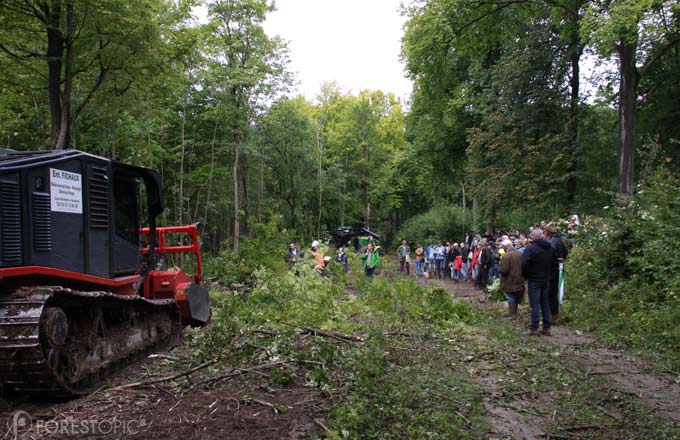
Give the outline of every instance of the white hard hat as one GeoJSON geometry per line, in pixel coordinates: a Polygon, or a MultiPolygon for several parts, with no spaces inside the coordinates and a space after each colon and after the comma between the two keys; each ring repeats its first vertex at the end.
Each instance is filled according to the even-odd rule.
{"type": "Polygon", "coordinates": [[[311,247],[317,248],[319,246],[319,242],[316,240],[314,240],[311,245],[311,247]]]}

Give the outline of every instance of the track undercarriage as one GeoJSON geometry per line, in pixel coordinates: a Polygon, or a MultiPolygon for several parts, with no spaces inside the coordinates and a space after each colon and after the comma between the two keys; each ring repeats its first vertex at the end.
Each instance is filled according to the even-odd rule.
{"type": "Polygon", "coordinates": [[[173,300],[148,300],[139,296],[121,296],[106,292],[87,292],[52,286],[23,287],[0,296],[0,380],[11,391],[33,394],[44,394],[53,397],[71,397],[87,392],[92,385],[129,364],[155,351],[166,350],[177,343],[182,329],[178,308],[173,300]]]}

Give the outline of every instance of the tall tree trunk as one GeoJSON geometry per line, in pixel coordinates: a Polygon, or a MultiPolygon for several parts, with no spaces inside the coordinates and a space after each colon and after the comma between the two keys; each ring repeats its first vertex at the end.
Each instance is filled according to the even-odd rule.
{"type": "MultiPolygon", "coordinates": [[[[293,229],[296,230],[297,228],[296,205],[296,195],[295,182],[297,178],[296,174],[297,168],[293,166],[290,166],[289,169],[290,189],[290,193],[288,197],[288,201],[290,209],[291,223],[293,229]]],[[[293,163],[291,157],[289,157],[288,163],[291,164],[293,163]]]]}
{"type": "Polygon", "coordinates": [[[343,169],[342,178],[343,186],[341,196],[340,194],[341,200],[340,223],[341,225],[345,225],[345,199],[347,192],[347,176],[348,160],[348,156],[349,155],[345,154],[345,160],[343,169]]]}
{"type": "MultiPolygon", "coordinates": [[[[183,104],[182,115],[180,123],[180,140],[181,146],[180,169],[179,197],[178,210],[178,225],[183,225],[184,223],[183,207],[184,189],[183,183],[184,177],[184,164],[186,144],[185,146],[186,139],[185,134],[186,112],[186,104],[183,104]]],[[[179,254],[180,261],[179,265],[183,268],[184,252],[179,254]]],[[[191,209],[188,205],[188,211],[191,209]]],[[[190,212],[186,213],[190,215],[190,212]]]]}
{"type": "Polygon", "coordinates": [[[210,199],[211,197],[211,190],[214,171],[215,161],[215,147],[217,131],[219,124],[219,119],[217,119],[214,126],[213,135],[211,143],[211,160],[209,173],[207,193],[202,226],[201,235],[204,235],[208,217],[210,199]]]}
{"type": "Polygon", "coordinates": [[[264,189],[264,160],[260,160],[260,164],[259,187],[258,196],[257,219],[258,223],[262,223],[262,205],[264,189]]]}
{"type": "MultiPolygon", "coordinates": [[[[148,122],[147,122],[146,126],[147,136],[147,146],[150,147],[151,145],[151,124],[148,122]]],[[[151,120],[151,118],[147,110],[147,121],[152,121],[151,120]]]]}
{"type": "Polygon", "coordinates": [[[112,116],[111,125],[111,150],[110,155],[111,159],[115,160],[116,158],[116,132],[117,118],[115,114],[112,116]]]}
{"type": "Polygon", "coordinates": [[[474,233],[475,232],[476,232],[478,228],[478,222],[477,224],[478,218],[477,219],[478,205],[478,200],[477,196],[473,196],[473,229],[475,229],[474,233]]]}
{"type": "Polygon", "coordinates": [[[462,196],[462,233],[464,237],[466,232],[467,231],[465,231],[466,219],[466,195],[464,182],[461,182],[462,196]]]}
{"type": "Polygon", "coordinates": [[[318,157],[318,183],[319,187],[318,196],[318,207],[317,230],[317,237],[321,236],[320,228],[321,229],[322,203],[322,192],[323,188],[322,175],[322,160],[323,148],[320,139],[320,130],[318,127],[316,135],[317,139],[318,157]]]}
{"type": "Polygon", "coordinates": [[[100,156],[106,156],[105,146],[107,142],[106,137],[107,139],[107,133],[106,129],[105,122],[98,125],[99,137],[99,148],[98,152],[100,156]]]}
{"type": "Polygon", "coordinates": [[[616,48],[619,55],[620,67],[619,110],[619,140],[618,171],[617,192],[628,195],[632,195],[634,191],[634,170],[635,148],[635,125],[636,103],[638,80],[638,74],[636,70],[636,43],[622,43],[616,48]]]}
{"type": "MultiPolygon", "coordinates": [[[[195,197],[195,205],[194,212],[191,218],[188,219],[189,223],[193,224],[197,221],[200,209],[200,201],[201,203],[200,196],[201,190],[199,189],[195,197]]],[[[187,206],[190,208],[190,205],[187,206]]]]}
{"type": "Polygon", "coordinates": [[[179,225],[183,224],[183,186],[184,170],[185,148],[185,131],[186,109],[186,105],[183,105],[182,113],[182,117],[180,121],[180,147],[181,145],[180,161],[179,180],[180,178],[179,187],[179,192],[178,209],[177,216],[179,225]]]}
{"type": "Polygon", "coordinates": [[[558,3],[550,2],[553,6],[558,7],[562,12],[566,12],[565,21],[562,25],[567,34],[567,55],[570,67],[569,84],[570,88],[569,111],[569,118],[566,125],[566,132],[568,139],[568,176],[566,184],[566,206],[569,210],[574,208],[577,188],[577,179],[578,161],[580,150],[579,142],[580,114],[580,59],[583,53],[583,45],[581,39],[580,31],[584,7],[590,0],[564,0],[558,3]]]}
{"type": "Polygon", "coordinates": [[[487,223],[486,232],[487,235],[494,235],[495,233],[496,225],[496,221],[497,215],[495,206],[492,206],[489,213],[489,218],[487,223]]]}
{"type": "Polygon", "coordinates": [[[70,148],[75,150],[79,147],[78,143],[79,127],[77,120],[73,120],[71,123],[70,132],[69,136],[71,145],[70,148]]]}
{"type": "Polygon", "coordinates": [[[237,141],[235,145],[235,149],[232,173],[233,177],[233,193],[234,213],[233,250],[237,252],[239,248],[240,230],[240,208],[239,195],[238,172],[238,168],[240,148],[240,141],[237,141]]]}
{"type": "MultiPolygon", "coordinates": [[[[366,201],[365,220],[366,228],[370,229],[371,211],[371,207],[370,192],[371,190],[370,185],[370,181],[368,173],[364,177],[365,203],[366,201]]],[[[364,147],[367,163],[370,164],[371,162],[370,149],[367,141],[364,140],[364,147]]]]}
{"type": "Polygon", "coordinates": [[[366,228],[370,229],[371,213],[371,204],[370,199],[367,200],[366,211],[366,228]]]}
{"type": "Polygon", "coordinates": [[[51,122],[50,135],[50,146],[56,149],[60,132],[62,103],[61,105],[61,88],[62,60],[64,48],[64,38],[61,31],[62,9],[62,2],[58,0],[53,2],[51,10],[46,4],[42,8],[47,21],[47,52],[48,74],[48,92],[51,122]]]}
{"type": "Polygon", "coordinates": [[[254,238],[254,230],[252,229],[252,225],[248,221],[251,212],[250,205],[250,199],[248,193],[248,173],[247,175],[248,168],[246,165],[242,171],[241,169],[240,177],[242,190],[242,200],[241,204],[243,207],[244,217],[246,220],[245,228],[246,226],[246,233],[250,238],[254,238]]]}
{"type": "Polygon", "coordinates": [[[571,34],[570,49],[570,66],[571,70],[569,82],[570,86],[569,117],[567,125],[567,133],[569,137],[569,144],[570,152],[568,172],[568,179],[566,184],[567,200],[567,208],[573,210],[575,202],[577,187],[577,181],[578,159],[580,151],[579,143],[580,115],[580,60],[583,50],[580,41],[579,28],[575,25],[575,31],[571,34]]]}
{"type": "Polygon", "coordinates": [[[68,1],[66,4],[66,20],[67,32],[65,40],[66,50],[66,62],[63,83],[63,87],[61,99],[61,117],[59,131],[56,143],[54,149],[64,149],[68,145],[71,120],[71,100],[73,76],[74,51],[73,40],[76,25],[75,21],[74,10],[72,2],[68,1]]]}

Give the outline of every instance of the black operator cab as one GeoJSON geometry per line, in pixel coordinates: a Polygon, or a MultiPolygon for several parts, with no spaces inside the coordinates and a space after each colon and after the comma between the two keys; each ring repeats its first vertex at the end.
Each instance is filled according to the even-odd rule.
{"type": "MultiPolygon", "coordinates": [[[[143,219],[154,232],[157,217],[163,210],[160,175],[154,170],[128,165],[76,150],[25,152],[0,150],[0,267],[35,266],[49,267],[109,278],[134,274],[140,271],[140,230],[143,219]]],[[[151,233],[151,248],[155,248],[155,233],[151,233]]]]}

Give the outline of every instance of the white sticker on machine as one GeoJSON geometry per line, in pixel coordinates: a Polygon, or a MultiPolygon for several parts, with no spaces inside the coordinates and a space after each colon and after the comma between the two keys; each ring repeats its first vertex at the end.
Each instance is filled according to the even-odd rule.
{"type": "Polygon", "coordinates": [[[50,169],[51,206],[52,211],[68,213],[82,214],[82,183],[81,174],[74,173],[57,169],[50,169]]]}

